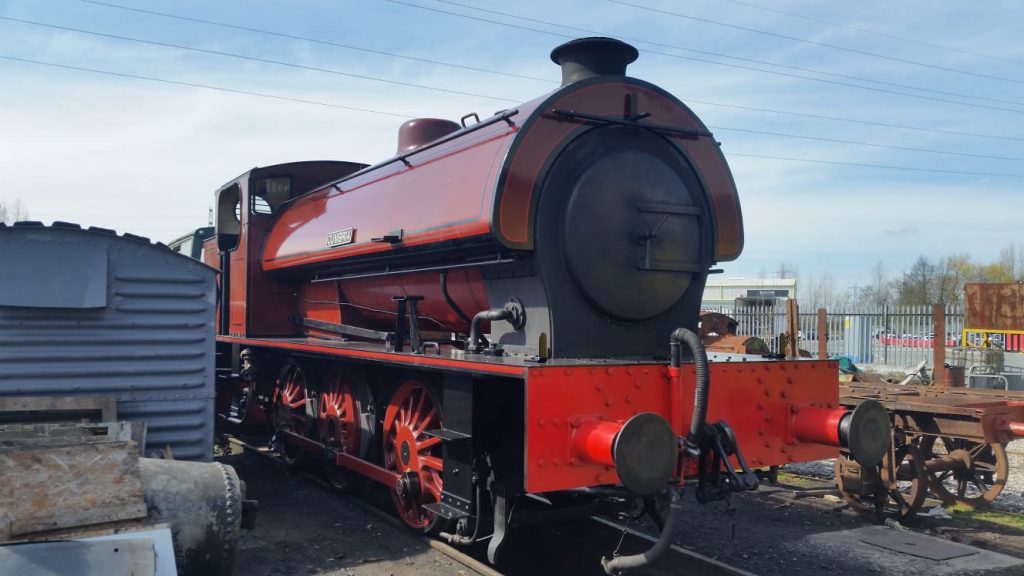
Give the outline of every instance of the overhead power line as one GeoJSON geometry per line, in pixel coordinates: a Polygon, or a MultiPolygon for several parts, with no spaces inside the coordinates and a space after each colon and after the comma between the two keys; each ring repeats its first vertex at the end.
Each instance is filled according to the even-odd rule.
{"type": "Polygon", "coordinates": [[[931,169],[892,165],[824,160],[749,154],[732,152],[725,152],[726,156],[740,157],[786,161],[848,166],[873,168],[919,172],[952,174],[961,175],[982,176],[1015,178],[1024,178],[1024,174],[993,173],[937,169],[931,169]]]}
{"type": "Polygon", "coordinates": [[[1024,161],[1024,157],[1012,157],[980,154],[903,146],[859,141],[822,137],[793,134],[758,130],[707,125],[712,129],[760,135],[772,136],[844,144],[917,152],[959,156],[966,157],[1012,161],[1024,161]]]}
{"type": "Polygon", "coordinates": [[[549,79],[478,67],[407,55],[359,46],[264,29],[164,12],[92,0],[78,0],[81,2],[116,9],[198,23],[283,38],[308,42],[322,45],[374,54],[441,66],[528,80],[558,83],[549,79]]]}
{"type": "Polygon", "coordinates": [[[725,0],[732,3],[808,21],[850,30],[862,33],[901,41],[972,56],[1020,64],[1022,61],[984,53],[975,52],[947,45],[933,43],[921,40],[842,23],[778,9],[740,0],[725,0]]]}
{"type": "Polygon", "coordinates": [[[124,78],[142,80],[180,86],[205,89],[223,92],[312,105],[410,119],[417,118],[414,116],[384,111],[343,105],[245,90],[233,88],[147,76],[112,71],[23,58],[5,55],[0,55],[1,59],[42,66],[93,73],[124,78]]]}
{"type": "MultiPolygon", "coordinates": [[[[411,119],[415,117],[392,112],[341,105],[330,103],[212,85],[118,72],[10,56],[0,54],[0,59],[55,68],[93,73],[124,78],[149,81],[172,85],[197,88],[311,105],[411,119]]],[[[727,152],[726,156],[731,156],[801,162],[887,169],[932,173],[1013,178],[1024,178],[1022,174],[977,172],[952,170],[920,168],[901,166],[846,162],[799,158],[780,157],[727,152]]]]}
{"type": "Polygon", "coordinates": [[[720,107],[758,112],[843,122],[864,125],[941,134],[959,136],[1015,141],[1024,141],[1024,137],[1019,137],[948,130],[933,128],[926,128],[900,124],[873,121],[810,113],[804,113],[743,105],[727,104],[717,102],[685,98],[684,101],[688,103],[695,103],[720,107]]]}
{"type": "Polygon", "coordinates": [[[418,84],[372,76],[345,72],[331,69],[304,65],[282,61],[208,49],[106,33],[5,16],[0,16],[0,20],[5,20],[42,27],[150,45],[208,54],[289,67],[293,68],[391,84],[452,94],[468,96],[518,104],[518,100],[469,92],[465,91],[418,84]]]}
{"type": "MultiPolygon", "coordinates": [[[[824,75],[830,77],[908,89],[927,93],[1000,103],[1024,106],[1024,102],[947,91],[834,72],[733,55],[657,42],[645,39],[619,36],[624,39],[645,44],[744,62],[772,66],[785,69],[824,75]]],[[[564,28],[590,34],[610,35],[605,32],[576,27],[508,13],[497,10],[477,7],[452,0],[436,0],[442,3],[486,13],[515,18],[526,21],[564,28]]],[[[728,64],[706,60],[699,61],[728,66],[728,64]]],[[[679,57],[676,55],[647,51],[655,54],[679,57]]],[[[753,69],[769,73],[779,73],[771,70],[753,69]]],[[[815,80],[820,80],[796,75],[793,77],[815,80]]]]}
{"type": "MultiPolygon", "coordinates": [[[[215,26],[331,46],[453,68],[557,84],[557,81],[546,78],[517,74],[485,68],[474,67],[433,59],[420,58],[347,44],[342,44],[319,39],[222,22],[126,6],[93,0],[78,0],[81,2],[106,7],[215,26]]],[[[648,41],[643,41],[649,44],[669,47],[701,54],[813,73],[839,78],[909,89],[929,93],[999,103],[1024,106],[1024,101],[1015,101],[941,90],[808,68],[706,51],[659,44],[648,41]]],[[[505,15],[500,12],[473,7],[473,9],[505,15]]],[[[516,16],[518,18],[543,23],[543,21],[516,16]]],[[[585,29],[567,27],[584,32],[592,32],[585,29]]]]}
{"type": "MultiPolygon", "coordinates": [[[[792,41],[880,59],[932,69],[1000,81],[1021,84],[1024,80],[1016,79],[927,63],[833,44],[826,43],[750,27],[742,26],[667,10],[636,4],[622,0],[607,0],[610,2],[621,5],[709,24],[792,41]]],[[[445,0],[437,0],[446,3],[452,3],[445,0]]]]}
{"type": "MultiPolygon", "coordinates": [[[[882,93],[977,108],[1022,114],[1024,110],[966,102],[869,86],[775,70],[768,70],[751,66],[717,61],[648,49],[645,53],[757,72],[882,93]]],[[[573,35],[535,28],[505,21],[501,21],[425,6],[402,0],[383,0],[386,2],[481,22],[573,40],[573,35]]],[[[582,28],[520,16],[513,14],[465,5],[467,8],[567,29],[594,35],[609,36],[608,32],[582,28]]],[[[620,35],[615,36],[633,42],[664,47],[696,53],[712,54],[719,57],[749,61],[754,60],[707,52],[620,35]]],[[[790,67],[789,66],[765,62],[768,66],[790,67]]],[[[837,74],[810,70],[815,73],[837,76],[837,74]]],[[[926,91],[929,89],[911,88],[917,90],[926,91]]],[[[975,99],[982,99],[972,96],[966,96],[975,99]]]]}
{"type": "MultiPolygon", "coordinates": [[[[268,35],[388,56],[472,71],[484,72],[556,84],[557,81],[539,77],[521,75],[484,68],[477,68],[449,62],[415,57],[346,44],[341,44],[319,39],[228,23],[126,6],[93,0],[79,0],[80,2],[163,17],[268,35]]],[[[950,135],[1014,141],[1024,141],[1024,137],[1018,137],[929,128],[824,115],[729,104],[704,100],[686,99],[690,102],[708,105],[766,113],[829,120],[864,125],[950,135]]],[[[973,96],[939,91],[935,93],[977,98],[973,96]]],[[[981,99],[1012,104],[1016,102],[984,98],[981,99]]],[[[728,0],[737,3],[753,6],[755,5],[737,0],[728,0]]],[[[893,84],[914,89],[921,89],[911,86],[893,84]]],[[[765,8],[767,10],[790,14],[782,11],[765,8]]]]}

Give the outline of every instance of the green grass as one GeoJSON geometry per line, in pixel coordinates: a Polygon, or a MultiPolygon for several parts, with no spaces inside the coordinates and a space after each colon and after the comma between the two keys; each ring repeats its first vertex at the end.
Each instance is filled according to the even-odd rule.
{"type": "Polygon", "coordinates": [[[1001,526],[1024,531],[1024,514],[1009,513],[990,510],[977,510],[970,507],[957,504],[946,508],[946,511],[958,519],[963,519],[994,524],[1001,526]]]}

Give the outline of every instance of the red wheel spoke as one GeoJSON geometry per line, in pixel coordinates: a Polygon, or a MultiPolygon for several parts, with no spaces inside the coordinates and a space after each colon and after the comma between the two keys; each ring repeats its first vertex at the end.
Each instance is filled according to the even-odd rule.
{"type": "Polygon", "coordinates": [[[388,405],[384,418],[384,463],[386,468],[402,475],[402,485],[392,493],[396,511],[405,523],[416,530],[429,531],[436,525],[438,518],[424,508],[425,504],[441,501],[442,485],[443,458],[432,453],[441,442],[440,438],[423,436],[423,431],[432,426],[438,426],[441,418],[438,404],[429,387],[422,382],[407,380],[396,389],[388,405]]]}
{"type": "Polygon", "coordinates": [[[421,456],[420,461],[423,467],[428,468],[439,471],[439,472],[443,471],[443,462],[441,458],[433,456],[421,456]]]}
{"type": "Polygon", "coordinates": [[[434,502],[441,502],[441,489],[440,485],[434,482],[432,482],[425,486],[425,493],[433,497],[430,499],[434,502]]]}
{"type": "Polygon", "coordinates": [[[441,443],[441,438],[434,436],[436,437],[430,437],[424,440],[417,443],[417,451],[424,451],[432,447],[441,443]]]}
{"type": "Polygon", "coordinates": [[[418,396],[418,401],[412,413],[417,420],[421,420],[420,416],[422,413],[422,411],[427,395],[424,391],[421,390],[418,396]]]}
{"type": "Polygon", "coordinates": [[[426,417],[419,421],[418,426],[414,428],[415,433],[417,436],[425,431],[437,416],[437,408],[432,406],[426,417]]]}

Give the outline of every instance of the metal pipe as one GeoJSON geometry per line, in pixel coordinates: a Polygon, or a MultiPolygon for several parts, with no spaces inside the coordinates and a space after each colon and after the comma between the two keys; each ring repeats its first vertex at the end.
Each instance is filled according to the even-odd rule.
{"type": "Polygon", "coordinates": [[[471,320],[451,297],[448,291],[447,284],[448,270],[446,269],[440,272],[440,287],[444,300],[455,314],[466,324],[470,324],[471,320]]]}
{"type": "Polygon", "coordinates": [[[832,446],[841,446],[840,425],[844,416],[849,413],[843,408],[832,409],[813,407],[801,407],[793,414],[791,430],[794,438],[800,441],[817,443],[832,446]]]}
{"type": "Polygon", "coordinates": [[[479,312],[473,317],[470,328],[469,341],[467,347],[467,352],[478,353],[481,351],[482,347],[479,341],[482,336],[480,333],[480,323],[484,321],[491,321],[506,320],[512,312],[505,308],[499,308],[497,309],[492,309],[479,312]]]}
{"type": "Polygon", "coordinates": [[[684,448],[691,457],[697,455],[706,419],[709,390],[709,369],[706,351],[700,338],[697,334],[685,328],[678,328],[670,335],[670,412],[673,419],[672,426],[680,434],[682,403],[682,390],[680,370],[681,358],[681,344],[685,343],[691,351],[695,365],[696,383],[694,405],[689,432],[684,441],[684,448]]]}
{"type": "Polygon", "coordinates": [[[601,563],[605,573],[611,576],[616,576],[628,570],[645,566],[658,559],[669,549],[673,533],[682,507],[680,491],[676,489],[670,489],[669,511],[657,541],[652,547],[645,552],[637,555],[623,556],[610,559],[602,558],[601,563]]]}
{"type": "Polygon", "coordinates": [[[589,421],[582,424],[573,436],[573,453],[583,460],[608,466],[615,466],[613,446],[617,435],[623,428],[623,424],[609,421],[589,421]]]}

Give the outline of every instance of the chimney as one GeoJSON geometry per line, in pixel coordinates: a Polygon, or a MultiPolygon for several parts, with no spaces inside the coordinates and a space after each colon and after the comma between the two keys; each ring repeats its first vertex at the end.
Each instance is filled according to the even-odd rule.
{"type": "Polygon", "coordinates": [[[611,38],[603,37],[588,37],[570,41],[555,48],[551,53],[551,60],[562,67],[562,87],[597,75],[625,75],[627,66],[638,58],[638,50],[630,44],[611,38]]]}

